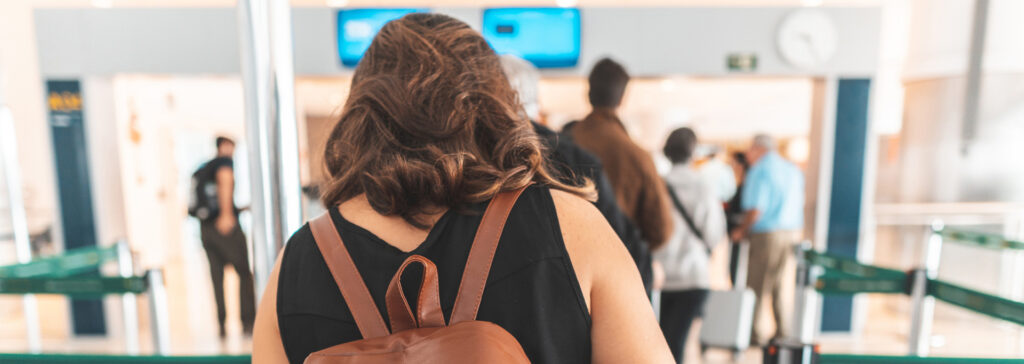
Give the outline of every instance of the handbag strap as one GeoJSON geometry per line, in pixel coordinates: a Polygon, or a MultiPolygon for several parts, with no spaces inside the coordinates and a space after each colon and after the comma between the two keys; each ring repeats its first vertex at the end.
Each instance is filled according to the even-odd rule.
{"type": "Polygon", "coordinates": [[[458,292],[449,324],[453,325],[463,321],[475,321],[495,253],[508,216],[515,203],[526,187],[514,190],[502,192],[495,196],[489,204],[483,215],[482,221],[477,231],[471,247],[458,292]]]}
{"type": "Polygon", "coordinates": [[[317,245],[356,323],[364,339],[386,336],[390,333],[360,274],[347,250],[329,213],[329,211],[310,221],[310,227],[317,245]]]}
{"type": "Polygon", "coordinates": [[[706,241],[701,231],[697,228],[693,219],[679,199],[672,186],[666,180],[666,188],[675,207],[680,213],[689,228],[694,234],[706,247],[711,246],[706,241]]]}

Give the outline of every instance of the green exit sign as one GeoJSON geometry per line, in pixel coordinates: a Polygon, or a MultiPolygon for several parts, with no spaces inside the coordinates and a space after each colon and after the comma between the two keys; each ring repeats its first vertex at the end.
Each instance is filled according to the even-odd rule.
{"type": "Polygon", "coordinates": [[[729,72],[751,72],[756,71],[758,60],[757,55],[753,53],[734,53],[727,56],[727,64],[729,72]]]}

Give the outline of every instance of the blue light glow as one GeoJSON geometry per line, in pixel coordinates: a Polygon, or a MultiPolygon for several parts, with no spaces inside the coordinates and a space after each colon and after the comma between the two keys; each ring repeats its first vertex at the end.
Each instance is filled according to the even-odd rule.
{"type": "Polygon", "coordinates": [[[580,14],[578,9],[570,8],[493,8],[485,10],[483,16],[482,34],[498,54],[512,54],[523,58],[540,68],[573,67],[577,64],[580,53],[580,14]]]}
{"type": "Polygon", "coordinates": [[[353,67],[357,64],[370,45],[377,32],[387,23],[411,13],[426,12],[428,9],[412,8],[367,8],[363,9],[349,9],[337,11],[337,28],[338,50],[343,65],[353,67]]]}

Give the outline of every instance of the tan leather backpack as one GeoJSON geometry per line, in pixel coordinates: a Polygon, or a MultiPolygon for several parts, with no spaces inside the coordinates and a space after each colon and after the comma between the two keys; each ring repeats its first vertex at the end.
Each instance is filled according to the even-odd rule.
{"type": "Polygon", "coordinates": [[[362,278],[354,264],[329,215],[326,213],[310,222],[314,238],[349,308],[364,339],[337,345],[311,354],[304,360],[307,364],[377,363],[530,363],[518,341],[504,329],[490,322],[476,321],[476,317],[493,258],[508,215],[523,189],[499,193],[488,205],[474,239],[456,298],[451,318],[446,326],[440,304],[436,266],[424,256],[413,255],[405,260],[392,279],[386,292],[386,306],[392,330],[386,326],[362,278]],[[399,282],[404,271],[413,262],[423,265],[423,275],[414,316],[399,282]]]}

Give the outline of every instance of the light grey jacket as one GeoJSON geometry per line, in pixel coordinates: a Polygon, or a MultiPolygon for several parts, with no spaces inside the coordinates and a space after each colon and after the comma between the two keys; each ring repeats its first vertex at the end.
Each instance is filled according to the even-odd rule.
{"type": "Polygon", "coordinates": [[[726,234],[726,222],[723,206],[713,185],[689,164],[676,164],[664,178],[693,219],[695,226],[700,229],[705,241],[701,241],[685,221],[680,213],[673,206],[672,215],[676,228],[665,245],[654,252],[654,258],[663,265],[666,275],[666,280],[663,290],[672,291],[695,289],[705,289],[709,287],[709,251],[724,239],[726,234]]]}

